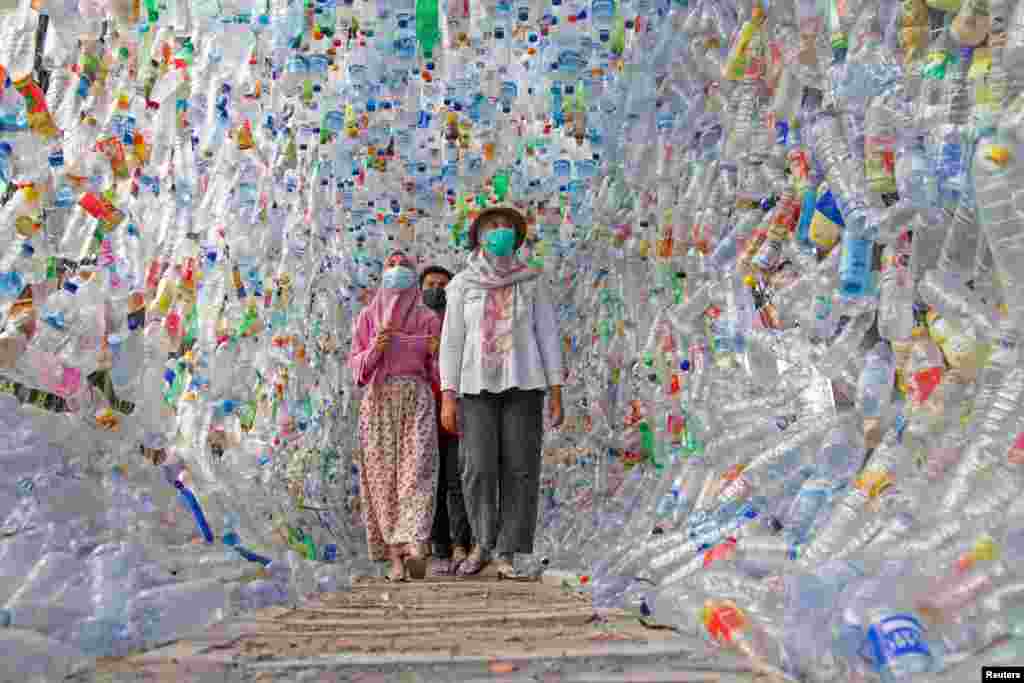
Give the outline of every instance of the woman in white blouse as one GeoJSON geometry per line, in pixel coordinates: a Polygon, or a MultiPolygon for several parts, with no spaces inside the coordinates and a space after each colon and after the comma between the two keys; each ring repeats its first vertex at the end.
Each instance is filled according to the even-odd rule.
{"type": "Polygon", "coordinates": [[[469,244],[472,253],[465,267],[446,288],[447,302],[440,351],[443,426],[452,433],[461,427],[461,461],[465,504],[477,544],[456,571],[459,576],[476,575],[489,560],[496,559],[499,578],[520,578],[514,567],[515,554],[532,554],[537,511],[544,422],[544,393],[548,393],[549,426],[558,427],[563,419],[561,392],[563,367],[560,336],[551,294],[541,272],[528,267],[514,256],[526,237],[526,221],[518,211],[506,207],[483,211],[470,227],[469,244]],[[461,397],[461,423],[457,416],[461,397]]]}

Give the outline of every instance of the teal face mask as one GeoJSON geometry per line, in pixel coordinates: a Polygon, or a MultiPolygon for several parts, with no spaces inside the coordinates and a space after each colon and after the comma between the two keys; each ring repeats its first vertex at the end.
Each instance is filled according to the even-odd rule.
{"type": "Polygon", "coordinates": [[[491,230],[485,234],[483,244],[484,248],[490,254],[497,257],[506,257],[512,255],[515,251],[517,239],[517,235],[515,229],[502,227],[491,230]]]}
{"type": "Polygon", "coordinates": [[[382,281],[382,286],[387,289],[407,289],[413,286],[416,281],[416,274],[409,268],[399,266],[387,269],[383,272],[382,281]]]}

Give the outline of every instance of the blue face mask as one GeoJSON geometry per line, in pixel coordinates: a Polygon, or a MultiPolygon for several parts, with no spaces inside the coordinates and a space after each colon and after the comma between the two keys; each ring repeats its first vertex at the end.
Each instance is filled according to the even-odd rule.
{"type": "Polygon", "coordinates": [[[485,234],[483,242],[484,249],[490,254],[496,257],[504,257],[511,256],[515,251],[517,239],[517,232],[511,228],[502,227],[491,230],[485,234]]]}
{"type": "Polygon", "coordinates": [[[382,277],[382,287],[388,289],[407,289],[415,285],[416,281],[416,273],[409,268],[399,266],[384,270],[382,277]]]}

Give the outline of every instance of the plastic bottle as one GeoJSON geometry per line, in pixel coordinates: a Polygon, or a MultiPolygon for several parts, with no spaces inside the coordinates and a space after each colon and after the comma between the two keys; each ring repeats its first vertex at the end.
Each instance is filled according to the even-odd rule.
{"type": "Polygon", "coordinates": [[[880,336],[895,341],[905,340],[910,337],[914,326],[913,307],[914,299],[909,267],[910,258],[909,235],[902,238],[898,246],[890,245],[885,247],[882,256],[878,328],[880,336]]]}
{"type": "Polygon", "coordinates": [[[895,360],[890,346],[887,342],[881,341],[867,354],[865,368],[861,376],[858,394],[858,403],[861,412],[865,419],[879,418],[887,410],[891,397],[895,374],[895,360]]]}

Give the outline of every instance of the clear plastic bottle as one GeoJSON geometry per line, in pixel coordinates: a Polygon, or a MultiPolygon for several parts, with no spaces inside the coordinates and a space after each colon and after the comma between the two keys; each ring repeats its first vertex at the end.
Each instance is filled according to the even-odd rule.
{"type": "MultiPolygon", "coordinates": [[[[977,189],[977,201],[979,221],[986,234],[993,258],[1001,273],[1010,319],[1019,323],[1024,317],[1021,310],[1019,297],[1010,293],[1020,291],[1020,247],[1017,243],[1019,210],[1014,203],[1012,188],[1016,186],[1021,161],[1017,157],[1020,147],[1007,125],[1012,125],[1013,117],[1008,114],[996,137],[982,140],[977,146],[974,167],[977,189]]],[[[1008,111],[1017,111],[1024,107],[1024,98],[1018,98],[1008,111]]]]}
{"type": "Polygon", "coordinates": [[[903,93],[898,89],[891,94],[873,99],[867,110],[865,121],[865,138],[864,143],[867,180],[870,190],[880,195],[888,195],[896,192],[895,161],[898,130],[901,120],[896,115],[893,105],[899,106],[903,99],[903,93]]]}
{"type": "Polygon", "coordinates": [[[878,323],[879,334],[884,338],[894,341],[909,339],[914,326],[914,315],[913,311],[914,297],[913,281],[910,276],[910,236],[905,234],[896,245],[886,245],[882,255],[882,261],[878,323]]]}
{"type": "Polygon", "coordinates": [[[928,270],[918,287],[920,297],[940,315],[953,320],[961,320],[973,327],[976,333],[989,337],[998,333],[997,317],[994,310],[983,303],[977,295],[967,287],[964,280],[955,273],[943,273],[937,270],[928,270]]]}
{"type": "Polygon", "coordinates": [[[879,418],[886,411],[891,400],[892,391],[895,374],[895,360],[889,342],[881,341],[868,353],[864,370],[861,376],[858,392],[858,405],[865,419],[879,418]]]}

